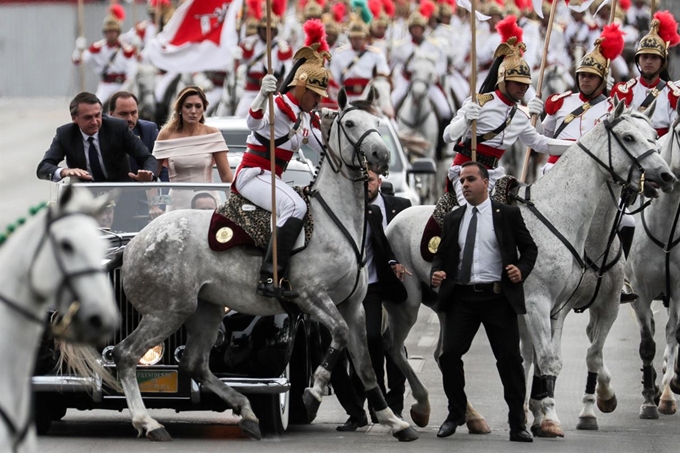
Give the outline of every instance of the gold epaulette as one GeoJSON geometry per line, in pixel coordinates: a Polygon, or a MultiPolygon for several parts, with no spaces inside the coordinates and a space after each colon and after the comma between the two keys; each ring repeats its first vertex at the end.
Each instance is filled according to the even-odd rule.
{"type": "Polygon", "coordinates": [[[634,78],[628,81],[624,84],[619,84],[617,90],[618,91],[624,94],[628,93],[630,89],[636,85],[637,84],[637,80],[638,79],[634,78]]]}
{"type": "Polygon", "coordinates": [[[484,93],[486,94],[481,94],[477,95],[477,101],[480,107],[482,107],[488,102],[494,99],[494,95],[491,93],[484,93]]]}
{"type": "Polygon", "coordinates": [[[680,97],[680,87],[675,83],[677,82],[670,81],[666,83],[669,89],[675,97],[680,97]]]}
{"type": "Polygon", "coordinates": [[[563,98],[565,98],[572,95],[573,94],[572,91],[567,91],[567,92],[560,94],[555,94],[550,97],[550,101],[552,102],[556,102],[563,98]]]}

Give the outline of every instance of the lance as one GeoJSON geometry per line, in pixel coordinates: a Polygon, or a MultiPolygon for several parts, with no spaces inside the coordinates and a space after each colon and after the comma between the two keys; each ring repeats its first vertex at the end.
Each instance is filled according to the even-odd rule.
{"type": "MultiPolygon", "coordinates": [[[[78,37],[84,36],[84,0],[78,0],[77,8],[78,30],[78,37]]],[[[80,64],[78,64],[78,69],[80,85],[80,90],[81,92],[85,91],[85,76],[84,65],[82,61],[82,57],[83,51],[79,51],[80,57],[80,64]]]]}
{"type": "MultiPolygon", "coordinates": [[[[272,237],[271,235],[272,249],[273,279],[275,288],[279,288],[278,271],[278,255],[276,227],[276,221],[277,217],[276,210],[276,184],[275,125],[274,98],[274,93],[269,93],[268,98],[269,119],[270,133],[270,154],[271,188],[271,198],[272,202],[271,217],[271,221],[272,237]]],[[[272,0],[266,0],[266,19],[267,23],[266,32],[266,54],[267,58],[268,74],[273,74],[272,57],[272,36],[271,32],[272,16],[272,0]]]]}
{"type": "MultiPolygon", "coordinates": [[[[617,0],[611,0],[610,9],[611,7],[610,12],[609,22],[610,26],[614,22],[615,18],[615,14],[617,6],[617,0]]],[[[652,0],[652,5],[654,5],[654,0],[652,0]]],[[[652,12],[653,10],[653,6],[652,6],[652,12]]]]}
{"type": "Polygon", "coordinates": [[[161,0],[156,0],[155,9],[155,18],[156,34],[160,33],[162,21],[161,20],[161,0]]]}
{"type": "Polygon", "coordinates": [[[654,14],[656,9],[656,0],[651,0],[651,1],[650,9],[651,13],[652,18],[654,14]]]}
{"type": "MultiPolygon", "coordinates": [[[[477,81],[476,39],[476,4],[477,0],[471,0],[470,20],[471,38],[471,71],[470,80],[471,102],[475,104],[477,103],[476,85],[477,81]]],[[[475,119],[471,123],[471,160],[476,162],[477,142],[477,123],[475,119]]]]}
{"type": "MultiPolygon", "coordinates": [[[[552,30],[558,2],[558,0],[553,0],[551,7],[548,25],[547,24],[546,36],[543,50],[536,95],[540,100],[543,86],[544,75],[547,63],[547,59],[552,30]]],[[[527,148],[524,158],[523,167],[520,181],[525,182],[527,174],[532,148],[527,148]]],[[[538,120],[538,115],[533,114],[531,120],[532,127],[535,127],[538,120]]]]}

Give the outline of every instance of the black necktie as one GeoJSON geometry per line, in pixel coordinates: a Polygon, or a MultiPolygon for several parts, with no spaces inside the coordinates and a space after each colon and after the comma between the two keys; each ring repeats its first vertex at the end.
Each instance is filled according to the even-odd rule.
{"type": "Polygon", "coordinates": [[[99,158],[99,154],[95,145],[93,137],[89,137],[87,140],[89,144],[88,154],[89,158],[90,167],[92,174],[93,180],[96,182],[105,182],[106,178],[102,169],[99,158]]]}
{"type": "Polygon", "coordinates": [[[478,209],[473,206],[472,215],[467,231],[459,278],[460,283],[465,284],[469,283],[471,275],[473,257],[477,226],[477,215],[478,209]]]}

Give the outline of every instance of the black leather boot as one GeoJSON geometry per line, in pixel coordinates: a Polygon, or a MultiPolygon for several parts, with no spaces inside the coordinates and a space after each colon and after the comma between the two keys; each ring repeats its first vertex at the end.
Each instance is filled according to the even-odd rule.
{"type": "MultiPolygon", "coordinates": [[[[618,233],[625,258],[628,259],[634,236],[635,228],[633,227],[624,227],[619,230],[618,233]]],[[[636,301],[638,299],[638,295],[633,290],[627,279],[624,282],[624,286],[621,291],[620,300],[621,303],[627,303],[636,301]]]]}
{"type": "MultiPolygon", "coordinates": [[[[286,222],[283,226],[277,228],[277,268],[279,281],[281,281],[288,267],[291,253],[296,240],[303,226],[303,220],[291,217],[286,222]]],[[[290,289],[281,287],[279,293],[276,292],[273,277],[273,249],[271,239],[260,272],[260,276],[257,287],[257,294],[266,297],[280,297],[284,299],[294,299],[300,296],[298,293],[290,289]]]]}

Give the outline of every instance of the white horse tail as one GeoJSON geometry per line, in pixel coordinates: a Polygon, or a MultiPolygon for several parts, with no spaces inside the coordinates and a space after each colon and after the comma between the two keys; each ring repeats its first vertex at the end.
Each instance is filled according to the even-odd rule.
{"type": "Polygon", "coordinates": [[[101,381],[102,384],[118,392],[122,393],[123,389],[120,383],[102,364],[101,355],[92,346],[86,345],[79,345],[54,338],[55,350],[59,355],[59,359],[57,365],[57,373],[61,375],[91,378],[91,390],[94,391],[96,382],[101,381]]]}

